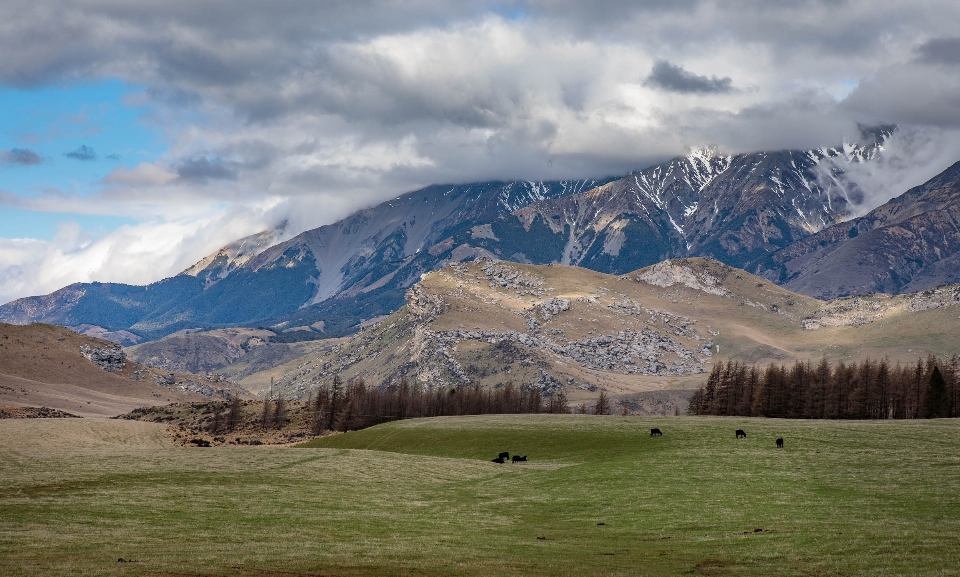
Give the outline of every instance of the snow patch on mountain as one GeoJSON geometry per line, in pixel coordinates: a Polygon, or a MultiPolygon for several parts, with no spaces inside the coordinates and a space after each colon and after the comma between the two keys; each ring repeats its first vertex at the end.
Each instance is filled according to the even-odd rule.
{"type": "Polygon", "coordinates": [[[202,278],[206,289],[215,284],[280,240],[287,226],[286,220],[275,228],[245,237],[226,245],[216,252],[205,257],[179,274],[202,278]]]}

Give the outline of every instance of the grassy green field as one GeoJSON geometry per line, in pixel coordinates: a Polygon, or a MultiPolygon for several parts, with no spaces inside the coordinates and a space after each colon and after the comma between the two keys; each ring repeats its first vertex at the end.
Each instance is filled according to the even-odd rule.
{"type": "Polygon", "coordinates": [[[897,422],[840,422],[678,417],[665,418],[517,415],[410,420],[321,439],[297,448],[261,447],[171,448],[159,427],[148,423],[84,419],[0,421],[0,575],[580,575],[960,575],[960,420],[897,422]],[[488,461],[502,450],[529,455],[528,463],[498,465],[488,461]],[[649,427],[661,427],[664,437],[650,438],[649,427]],[[748,439],[734,440],[735,428],[746,429],[748,439]],[[773,445],[779,435],[787,441],[782,451],[773,445]]]}

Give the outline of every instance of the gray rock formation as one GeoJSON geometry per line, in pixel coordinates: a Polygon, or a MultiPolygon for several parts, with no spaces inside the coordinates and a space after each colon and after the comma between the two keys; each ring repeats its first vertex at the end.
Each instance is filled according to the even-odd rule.
{"type": "Polygon", "coordinates": [[[124,369],[126,361],[126,355],[121,346],[117,345],[110,347],[92,347],[88,345],[82,345],[80,351],[82,355],[99,366],[104,370],[109,372],[120,371],[124,369]]]}

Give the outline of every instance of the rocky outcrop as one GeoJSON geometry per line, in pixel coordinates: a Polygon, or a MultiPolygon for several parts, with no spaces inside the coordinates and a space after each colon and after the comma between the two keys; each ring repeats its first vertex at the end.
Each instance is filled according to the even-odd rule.
{"type": "Polygon", "coordinates": [[[571,299],[559,298],[554,297],[546,300],[538,304],[536,308],[544,322],[548,321],[555,316],[570,309],[571,303],[571,299]]]}
{"type": "Polygon", "coordinates": [[[192,393],[198,393],[208,397],[218,396],[228,399],[248,393],[237,385],[226,380],[222,375],[214,374],[209,374],[201,376],[190,376],[178,375],[172,372],[153,375],[157,386],[166,388],[172,391],[185,394],[192,393]]]}
{"type": "Polygon", "coordinates": [[[808,317],[802,320],[802,327],[807,330],[815,330],[823,327],[840,326],[860,326],[881,320],[891,313],[899,310],[911,313],[960,305],[960,286],[952,285],[892,298],[887,295],[868,295],[837,299],[808,317]]]}
{"type": "MultiPolygon", "coordinates": [[[[704,364],[710,363],[712,340],[706,339],[696,351],[688,349],[672,337],[652,330],[636,331],[620,331],[614,335],[603,335],[577,340],[569,340],[559,335],[541,336],[511,331],[478,330],[472,331],[454,330],[436,334],[437,347],[448,351],[464,340],[480,341],[495,345],[507,341],[535,349],[548,351],[566,359],[573,361],[585,368],[629,374],[656,375],[661,376],[672,375],[700,374],[705,372],[704,364]]],[[[688,327],[682,336],[690,336],[688,327]]]]}
{"type": "Polygon", "coordinates": [[[410,288],[406,294],[408,313],[413,320],[418,323],[430,323],[443,313],[445,309],[444,301],[442,295],[436,294],[431,294],[424,290],[421,285],[417,284],[410,288]]]}
{"type": "Polygon", "coordinates": [[[526,272],[519,270],[510,263],[495,261],[487,261],[481,265],[481,270],[486,276],[489,288],[498,287],[514,291],[521,296],[532,296],[541,297],[544,293],[544,280],[526,272]]]}
{"type": "Polygon", "coordinates": [[[636,276],[635,281],[644,282],[655,286],[666,287],[678,284],[713,295],[726,296],[730,294],[728,290],[722,286],[719,279],[704,271],[696,271],[688,266],[683,266],[682,261],[665,261],[654,265],[636,276]]]}
{"type": "Polygon", "coordinates": [[[126,355],[120,345],[115,345],[111,347],[92,347],[88,345],[82,345],[80,349],[81,354],[86,358],[99,366],[104,370],[108,372],[122,371],[126,363],[126,355]]]}

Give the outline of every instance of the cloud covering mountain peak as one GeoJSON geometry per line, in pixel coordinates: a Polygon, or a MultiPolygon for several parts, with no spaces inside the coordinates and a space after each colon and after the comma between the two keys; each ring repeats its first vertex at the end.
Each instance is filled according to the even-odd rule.
{"type": "Polygon", "coordinates": [[[159,153],[142,153],[142,146],[109,151],[79,135],[47,158],[22,134],[0,145],[0,170],[37,173],[35,182],[0,190],[0,207],[41,214],[120,215],[135,222],[123,228],[75,230],[66,222],[61,235],[11,250],[0,264],[0,300],[53,289],[35,271],[54,267],[60,280],[119,280],[142,283],[176,271],[220,246],[290,218],[292,229],[307,230],[429,183],[586,178],[629,173],[709,143],[728,153],[821,147],[859,138],[859,124],[896,123],[904,129],[903,145],[891,144],[884,174],[871,176],[879,199],[901,189],[945,168],[960,139],[960,80],[953,23],[960,20],[960,5],[942,0],[914,6],[897,2],[841,3],[816,0],[772,4],[755,0],[721,3],[698,0],[576,3],[563,0],[451,3],[423,0],[408,2],[235,2],[225,5],[172,1],[68,3],[53,11],[44,3],[10,0],[0,7],[1,89],[27,91],[65,85],[119,80],[130,87],[123,105],[137,108],[162,147],[159,153]],[[103,166],[100,175],[75,187],[46,185],[41,172],[59,165],[103,166]],[[137,256],[143,266],[116,259],[134,239],[162,238],[166,240],[137,256]]]}

